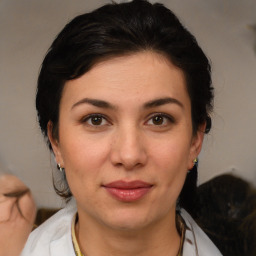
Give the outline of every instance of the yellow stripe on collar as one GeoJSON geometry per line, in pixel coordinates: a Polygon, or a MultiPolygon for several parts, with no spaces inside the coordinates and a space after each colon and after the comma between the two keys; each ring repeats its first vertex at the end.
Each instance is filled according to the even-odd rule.
{"type": "Polygon", "coordinates": [[[76,256],[84,256],[81,252],[80,247],[79,249],[79,244],[78,244],[75,232],[75,225],[77,221],[78,216],[77,213],[73,216],[72,223],[71,232],[73,245],[76,256]]]}

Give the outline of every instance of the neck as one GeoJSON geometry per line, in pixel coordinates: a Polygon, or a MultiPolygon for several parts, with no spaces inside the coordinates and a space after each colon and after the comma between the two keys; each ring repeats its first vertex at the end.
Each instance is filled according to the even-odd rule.
{"type": "Polygon", "coordinates": [[[79,214],[79,220],[76,226],[76,234],[80,249],[85,256],[118,256],[116,255],[129,256],[133,255],[142,256],[156,256],[161,255],[176,256],[179,250],[180,242],[180,237],[176,229],[175,212],[171,216],[169,215],[157,222],[152,224],[149,226],[138,229],[129,230],[115,229],[102,225],[102,223],[95,223],[88,218],[84,218],[83,214],[79,214]]]}

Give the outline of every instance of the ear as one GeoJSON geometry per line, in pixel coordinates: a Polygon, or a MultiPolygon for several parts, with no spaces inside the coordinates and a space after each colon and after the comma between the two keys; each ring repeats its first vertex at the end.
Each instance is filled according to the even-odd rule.
{"type": "Polygon", "coordinates": [[[197,131],[196,134],[193,135],[191,143],[189,159],[188,160],[188,170],[192,169],[194,165],[194,161],[198,156],[201,150],[203,142],[204,137],[204,133],[206,126],[206,122],[199,126],[197,131]]]}
{"type": "Polygon", "coordinates": [[[55,157],[56,163],[61,165],[61,167],[64,167],[64,163],[60,149],[59,143],[58,139],[54,137],[53,132],[53,126],[52,121],[49,121],[47,125],[47,132],[48,138],[51,144],[53,151],[55,157]]]}

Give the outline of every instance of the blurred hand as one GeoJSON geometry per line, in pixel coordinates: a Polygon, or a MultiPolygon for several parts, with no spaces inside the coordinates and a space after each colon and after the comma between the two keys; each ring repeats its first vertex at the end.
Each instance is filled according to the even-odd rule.
{"type": "Polygon", "coordinates": [[[23,182],[19,180],[16,176],[6,174],[1,176],[0,177],[0,256],[19,256],[33,227],[34,222],[36,213],[36,206],[30,191],[23,182]]]}

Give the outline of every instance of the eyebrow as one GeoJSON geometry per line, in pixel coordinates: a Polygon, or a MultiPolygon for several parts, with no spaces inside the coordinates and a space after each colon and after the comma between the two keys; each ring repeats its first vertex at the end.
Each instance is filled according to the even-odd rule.
{"type": "MultiPolygon", "coordinates": [[[[171,104],[176,104],[182,108],[184,108],[183,104],[181,102],[174,98],[168,97],[164,98],[161,98],[153,100],[148,102],[143,105],[143,108],[147,109],[150,108],[161,106],[163,105],[173,103],[171,104]]],[[[71,109],[83,104],[90,104],[97,107],[101,108],[110,109],[115,109],[116,107],[109,103],[105,101],[97,99],[84,98],[74,104],[71,109]]]]}
{"type": "Polygon", "coordinates": [[[96,99],[83,98],[83,99],[77,102],[74,105],[73,104],[71,109],[75,108],[75,107],[80,105],[83,104],[90,104],[97,107],[101,108],[114,109],[115,107],[109,103],[105,101],[96,99]]]}
{"type": "Polygon", "coordinates": [[[161,98],[154,100],[148,102],[144,104],[144,108],[151,108],[160,106],[171,103],[174,104],[176,104],[182,108],[184,108],[183,104],[181,102],[174,98],[168,97],[164,98],[161,98]]]}

